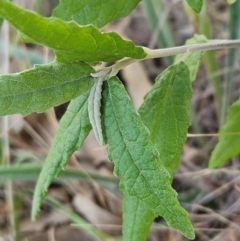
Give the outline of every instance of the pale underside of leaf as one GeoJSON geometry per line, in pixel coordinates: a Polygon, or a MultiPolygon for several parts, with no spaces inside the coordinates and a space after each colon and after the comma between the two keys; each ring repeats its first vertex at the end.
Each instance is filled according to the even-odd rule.
{"type": "Polygon", "coordinates": [[[240,154],[240,99],[236,102],[230,107],[226,123],[223,125],[219,132],[220,135],[218,144],[215,147],[211,155],[209,166],[211,168],[215,168],[223,165],[232,158],[240,154]]]}
{"type": "Polygon", "coordinates": [[[190,123],[190,106],[192,94],[192,90],[190,76],[188,68],[184,62],[180,62],[179,64],[173,65],[168,68],[161,74],[157,77],[156,82],[152,89],[144,98],[144,102],[140,108],[139,113],[144,124],[149,129],[152,142],[156,147],[160,154],[160,158],[166,168],[170,174],[172,176],[179,166],[180,157],[182,149],[187,137],[187,133],[190,123]]]}
{"type": "Polygon", "coordinates": [[[17,74],[5,75],[0,75],[0,115],[3,115],[19,113],[25,115],[35,111],[38,112],[42,112],[53,106],[59,105],[72,99],[73,99],[86,92],[94,84],[93,78],[89,75],[95,70],[87,64],[80,63],[68,64],[53,62],[54,63],[43,65],[37,65],[32,69],[17,74]]]}
{"type": "Polygon", "coordinates": [[[187,64],[188,68],[189,68],[191,81],[195,81],[198,69],[201,62],[202,58],[204,54],[204,51],[202,51],[191,53],[191,45],[199,44],[203,43],[207,43],[207,40],[205,36],[203,35],[199,35],[195,34],[191,39],[187,40],[185,45],[189,45],[189,50],[187,53],[183,54],[177,55],[175,59],[175,63],[180,63],[178,62],[183,61],[187,64]]]}
{"type": "Polygon", "coordinates": [[[61,0],[56,8],[53,13],[53,16],[60,18],[66,21],[73,20],[82,25],[92,24],[98,27],[102,27],[106,24],[118,18],[127,16],[136,6],[141,0],[118,0],[120,1],[112,0],[74,0],[76,1],[68,0],[61,0]]]}
{"type": "Polygon", "coordinates": [[[116,61],[125,57],[129,57],[137,59],[144,58],[146,55],[142,48],[134,45],[133,42],[124,40],[117,34],[113,32],[111,33],[102,33],[97,28],[92,25],[84,26],[77,25],[75,21],[67,22],[60,19],[52,17],[48,18],[43,17],[33,12],[20,8],[13,4],[4,0],[0,0],[0,15],[10,22],[12,25],[22,33],[22,37],[24,41],[38,44],[46,46],[54,50],[58,61],[63,62],[68,62],[85,61],[89,62],[104,61],[116,61]]]}
{"type": "Polygon", "coordinates": [[[60,173],[65,167],[68,160],[74,151],[78,150],[82,145],[85,139],[91,130],[91,126],[88,115],[87,102],[89,95],[89,90],[88,92],[80,96],[72,101],[62,119],[61,118],[59,129],[55,137],[49,153],[43,167],[37,182],[34,195],[32,209],[32,219],[36,218],[39,208],[46,194],[48,187],[53,180],[58,177],[60,173]]]}
{"type": "Polygon", "coordinates": [[[102,131],[101,114],[100,107],[101,109],[101,99],[102,91],[103,79],[101,78],[97,80],[91,90],[90,93],[88,100],[88,109],[90,122],[92,126],[95,136],[99,144],[102,145],[104,144],[104,139],[102,131]]]}
{"type": "MultiPolygon", "coordinates": [[[[103,122],[106,138],[109,148],[109,159],[114,161],[115,165],[114,172],[122,178],[120,186],[123,192],[138,199],[151,209],[154,216],[162,216],[170,226],[178,230],[189,238],[193,238],[194,234],[193,229],[189,220],[186,212],[180,205],[176,197],[176,193],[172,188],[170,184],[170,176],[159,159],[159,155],[155,147],[151,144],[149,132],[142,122],[134,108],[122,85],[116,77],[112,77],[107,83],[104,83],[103,98],[103,122]]],[[[135,229],[141,230],[144,226],[141,226],[135,229]]],[[[125,224],[124,227],[133,226],[125,224]]],[[[129,233],[126,229],[123,233],[129,233]]],[[[127,222],[132,220],[123,220],[127,222]]],[[[142,223],[138,222],[139,226],[142,223]]]]}
{"type": "Polygon", "coordinates": [[[186,0],[188,4],[196,13],[200,13],[203,5],[203,0],[186,0]]]}

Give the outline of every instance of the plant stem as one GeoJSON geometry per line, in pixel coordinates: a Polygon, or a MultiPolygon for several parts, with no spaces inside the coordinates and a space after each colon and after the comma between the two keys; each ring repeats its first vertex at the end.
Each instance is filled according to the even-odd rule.
{"type": "Polygon", "coordinates": [[[177,55],[178,54],[184,54],[185,52],[186,56],[185,57],[192,53],[196,52],[205,51],[216,50],[233,48],[240,47],[240,40],[211,40],[207,43],[198,44],[190,45],[186,45],[177,47],[173,47],[164,49],[157,49],[153,50],[145,47],[143,47],[144,50],[147,55],[144,59],[137,59],[125,58],[115,63],[114,65],[100,69],[97,73],[93,73],[92,76],[94,77],[98,75],[101,71],[101,75],[102,77],[105,73],[105,79],[114,76],[122,69],[135,62],[142,61],[142,60],[158,58],[177,55]]]}
{"type": "Polygon", "coordinates": [[[188,54],[201,51],[206,51],[224,49],[239,47],[240,45],[240,40],[219,40],[215,41],[209,41],[209,43],[198,44],[175,47],[165,49],[161,49],[153,50],[143,47],[143,48],[147,55],[146,59],[158,58],[163,57],[185,53],[188,54]]]}

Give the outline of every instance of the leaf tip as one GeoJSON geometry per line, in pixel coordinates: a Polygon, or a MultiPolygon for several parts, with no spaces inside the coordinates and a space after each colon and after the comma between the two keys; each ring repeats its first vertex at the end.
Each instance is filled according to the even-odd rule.
{"type": "Polygon", "coordinates": [[[186,235],[187,238],[191,240],[194,240],[195,238],[195,234],[194,229],[191,224],[191,229],[189,229],[186,235]]]}
{"type": "Polygon", "coordinates": [[[35,211],[32,210],[31,216],[31,220],[33,221],[37,221],[36,220],[39,210],[33,210],[35,211]]]}
{"type": "Polygon", "coordinates": [[[203,4],[203,0],[191,1],[193,0],[187,0],[188,5],[189,5],[194,12],[198,14],[201,12],[203,4]]]}
{"type": "Polygon", "coordinates": [[[35,189],[33,197],[31,213],[31,220],[34,221],[35,221],[37,217],[40,210],[40,207],[43,200],[46,195],[47,191],[48,185],[44,184],[43,185],[40,178],[40,183],[38,179],[38,182],[35,189]]]}
{"type": "Polygon", "coordinates": [[[194,229],[190,221],[186,221],[188,222],[184,224],[186,224],[184,228],[184,229],[179,230],[185,237],[191,240],[195,239],[195,234],[194,229]]]}
{"type": "Polygon", "coordinates": [[[188,239],[193,240],[195,239],[195,234],[193,230],[193,234],[192,232],[189,236],[187,236],[188,239]]]}
{"type": "Polygon", "coordinates": [[[40,204],[41,202],[34,197],[33,200],[31,214],[31,219],[32,221],[36,221],[38,214],[40,210],[40,204]]]}
{"type": "Polygon", "coordinates": [[[225,164],[227,160],[222,158],[220,151],[219,153],[219,148],[217,148],[216,149],[217,145],[214,150],[213,150],[211,155],[210,158],[208,165],[209,170],[210,169],[214,169],[219,167],[225,164]]]}
{"type": "Polygon", "coordinates": [[[210,159],[208,166],[209,169],[214,169],[220,166],[214,159],[210,159]]]}

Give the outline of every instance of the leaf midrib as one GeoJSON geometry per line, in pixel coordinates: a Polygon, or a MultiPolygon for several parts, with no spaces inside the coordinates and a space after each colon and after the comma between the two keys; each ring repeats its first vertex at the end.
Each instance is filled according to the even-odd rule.
{"type": "MultiPolygon", "coordinates": [[[[112,95],[109,90],[109,92],[111,101],[111,103],[113,108],[113,112],[115,119],[116,122],[118,126],[119,131],[122,137],[122,139],[125,145],[125,151],[126,149],[128,153],[132,160],[134,160],[134,157],[133,159],[132,155],[129,150],[124,138],[123,139],[123,135],[119,124],[118,118],[115,117],[117,117],[114,106],[112,99],[112,95]]],[[[149,186],[149,181],[147,180],[146,179],[144,175],[142,175],[142,176],[146,182],[149,187],[149,188],[152,192],[152,194],[153,192],[156,198],[157,196],[157,200],[159,200],[160,201],[158,195],[156,195],[154,190],[150,184],[149,186]]],[[[149,203],[147,203],[142,199],[138,196],[136,196],[137,198],[143,202],[154,212],[152,207],[147,204],[149,203]]],[[[134,161],[132,161],[134,165],[139,172],[139,175],[141,175],[141,171],[137,165],[136,165],[134,161]]],[[[168,209],[164,204],[164,207],[165,211],[161,215],[163,216],[168,209]]],[[[160,204],[159,203],[158,207],[162,204],[164,203],[160,202],[160,204]]],[[[129,195],[131,196],[130,193],[129,195]]]]}
{"type": "MultiPolygon", "coordinates": [[[[0,98],[6,98],[14,96],[18,96],[25,95],[30,93],[46,91],[49,89],[51,89],[57,87],[57,88],[67,84],[70,84],[74,82],[80,81],[85,78],[90,77],[92,76],[89,75],[87,75],[80,78],[81,79],[76,79],[69,81],[60,83],[60,84],[53,85],[42,88],[37,89],[30,91],[23,92],[19,93],[12,94],[10,95],[6,95],[0,96],[0,98]]],[[[59,79],[62,80],[62,79],[57,76],[56,76],[50,72],[44,71],[41,70],[41,71],[49,74],[54,76],[59,79]]]]}
{"type": "MultiPolygon", "coordinates": [[[[162,111],[165,107],[170,94],[169,94],[171,90],[174,83],[175,76],[177,71],[177,67],[173,69],[175,70],[171,72],[172,74],[170,78],[171,82],[171,86],[170,84],[169,87],[168,86],[166,93],[165,91],[166,95],[165,93],[163,100],[163,104],[161,109],[162,111]]],[[[163,122],[160,119],[160,124],[158,129],[158,122],[155,122],[154,126],[153,124],[153,130],[151,134],[151,138],[154,144],[155,142],[156,144],[156,140],[158,135],[158,131],[161,127],[163,122]]]]}

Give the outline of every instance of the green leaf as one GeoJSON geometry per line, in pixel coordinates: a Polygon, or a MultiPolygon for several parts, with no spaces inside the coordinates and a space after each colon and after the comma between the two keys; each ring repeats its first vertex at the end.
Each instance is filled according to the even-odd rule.
{"type": "Polygon", "coordinates": [[[0,15],[10,22],[11,24],[23,34],[23,41],[30,42],[46,46],[54,50],[58,61],[63,62],[67,62],[86,61],[90,62],[107,61],[115,61],[123,58],[124,57],[130,57],[136,59],[144,58],[146,55],[142,48],[136,46],[130,41],[123,40],[119,35],[113,32],[111,33],[102,33],[95,27],[91,25],[85,26],[81,26],[74,22],[66,22],[60,19],[52,17],[48,18],[43,17],[33,12],[22,9],[5,0],[0,0],[0,15]]]}
{"type": "Polygon", "coordinates": [[[178,167],[183,145],[185,142],[187,135],[187,131],[190,124],[190,106],[192,94],[192,90],[189,70],[187,66],[184,62],[180,62],[179,64],[173,65],[166,69],[162,74],[157,77],[156,82],[152,89],[145,97],[144,102],[140,108],[139,111],[142,120],[150,132],[152,142],[156,147],[160,154],[161,161],[163,162],[171,177],[178,167]]]}
{"type": "Polygon", "coordinates": [[[35,190],[33,201],[32,212],[32,219],[36,218],[39,208],[46,194],[48,187],[53,180],[58,177],[60,173],[64,168],[69,158],[73,153],[81,147],[90,130],[91,130],[91,126],[88,115],[87,105],[87,101],[89,94],[89,90],[88,92],[73,100],[70,104],[66,112],[60,122],[59,129],[55,137],[49,153],[39,177],[35,190]]]}
{"type": "Polygon", "coordinates": [[[61,104],[86,92],[93,84],[93,78],[89,75],[95,70],[88,65],[82,63],[66,64],[54,62],[53,63],[44,65],[37,65],[32,69],[17,74],[5,75],[0,75],[0,115],[3,115],[19,113],[25,115],[35,111],[42,112],[51,107],[61,104]]]}
{"type": "MultiPolygon", "coordinates": [[[[185,58],[185,55],[187,54],[181,54],[176,56],[175,61],[175,63],[177,63],[181,61],[184,61],[187,65],[190,71],[190,75],[191,81],[195,81],[198,69],[204,53],[204,51],[202,51],[191,53],[191,49],[188,56],[185,58]]],[[[188,40],[187,40],[185,45],[191,45],[196,44],[207,43],[207,40],[205,36],[203,35],[194,35],[194,37],[188,40]]]]}
{"type": "MultiPolygon", "coordinates": [[[[4,19],[0,17],[0,30],[1,30],[4,20],[4,19]]],[[[13,0],[9,0],[11,1],[13,0]]]]}
{"type": "Polygon", "coordinates": [[[121,0],[117,1],[113,0],[74,0],[76,1],[68,0],[60,0],[60,3],[54,11],[52,16],[68,21],[73,20],[82,25],[92,24],[100,28],[109,22],[119,18],[127,16],[136,6],[141,0],[121,0]]]}
{"type": "Polygon", "coordinates": [[[151,209],[146,203],[142,201],[138,198],[134,196],[130,196],[126,193],[124,193],[123,206],[123,232],[124,240],[129,241],[143,241],[147,240],[149,230],[153,221],[155,217],[151,209]]]}
{"type": "Polygon", "coordinates": [[[0,17],[0,30],[1,30],[3,23],[4,19],[0,17]]]}
{"type": "Polygon", "coordinates": [[[196,13],[200,13],[203,5],[203,0],[186,0],[188,4],[196,13]]]}
{"type": "Polygon", "coordinates": [[[101,114],[101,104],[102,90],[103,80],[104,79],[100,78],[96,80],[96,81],[90,92],[90,94],[88,100],[88,109],[90,122],[92,126],[93,131],[97,140],[100,145],[104,145],[105,144],[104,137],[102,133],[101,114]]]}
{"type": "MultiPolygon", "coordinates": [[[[104,83],[102,110],[103,110],[103,128],[109,148],[109,159],[114,161],[115,165],[114,171],[116,175],[122,176],[120,187],[123,193],[142,201],[152,212],[156,216],[162,216],[170,226],[180,231],[188,238],[194,238],[194,232],[185,210],[180,205],[176,197],[176,193],[172,188],[170,184],[170,176],[159,159],[159,155],[155,147],[151,144],[149,132],[142,122],[139,115],[135,110],[123,86],[116,76],[104,83]]],[[[134,226],[135,230],[144,230],[144,223],[136,220],[134,225],[130,223],[134,220],[125,219],[124,227],[128,230],[123,230],[123,234],[130,234],[128,229],[134,226]]],[[[151,216],[144,215],[147,220],[151,216]]],[[[135,241],[143,241],[145,239],[140,239],[135,241]]],[[[125,236],[124,240],[129,241],[125,236]]],[[[123,210],[125,213],[127,210],[123,210]]],[[[134,212],[132,215],[136,215],[134,212]]]]}
{"type": "Polygon", "coordinates": [[[215,147],[211,155],[210,161],[209,164],[209,168],[215,168],[224,165],[227,161],[236,156],[240,153],[240,121],[239,123],[240,117],[240,99],[236,102],[230,107],[226,123],[223,125],[219,132],[220,135],[218,144],[215,147]]]}

